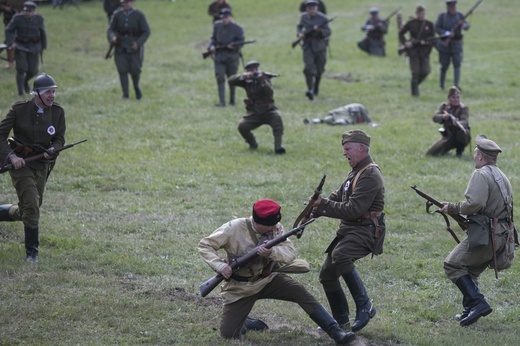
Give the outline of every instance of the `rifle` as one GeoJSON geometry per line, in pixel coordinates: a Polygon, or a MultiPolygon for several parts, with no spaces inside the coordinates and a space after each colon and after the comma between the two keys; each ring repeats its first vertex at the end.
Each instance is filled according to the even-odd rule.
{"type": "MultiPolygon", "coordinates": [[[[318,186],[315,190],[313,195],[312,195],[303,211],[300,213],[293,225],[293,228],[297,227],[302,223],[300,222],[304,222],[309,219],[312,212],[312,210],[314,206],[314,201],[316,201],[321,193],[325,182],[326,176],[325,174],[324,174],[318,186]]],[[[299,235],[298,238],[300,238],[299,235]]]]}
{"type": "Polygon", "coordinates": [[[458,127],[464,134],[467,134],[467,130],[462,124],[453,114],[449,113],[448,113],[451,119],[452,123],[458,127]]]}
{"type": "MultiPolygon", "coordinates": [[[[480,4],[483,0],[478,0],[471,8],[463,17],[450,31],[450,33],[452,33],[458,29],[465,21],[467,17],[471,15],[473,12],[480,4]]],[[[447,47],[449,44],[451,40],[451,36],[447,36],[442,42],[443,45],[447,47]]]]}
{"type": "MultiPolygon", "coordinates": [[[[267,242],[256,247],[248,253],[238,258],[233,260],[229,265],[232,269],[234,273],[246,264],[260,255],[257,254],[259,247],[263,247],[269,249],[288,239],[290,236],[295,235],[301,234],[306,226],[316,220],[312,218],[288,232],[281,235],[267,242]]],[[[202,283],[199,287],[200,293],[203,298],[208,294],[226,278],[221,274],[219,273],[202,283]]]]}
{"type": "Polygon", "coordinates": [[[115,44],[111,43],[109,48],[106,54],[105,55],[105,60],[106,60],[112,57],[112,52],[114,48],[115,44]]]}
{"type": "Polygon", "coordinates": [[[390,19],[398,13],[401,9],[401,7],[399,7],[395,10],[383,20],[387,23],[388,23],[390,19]]]}
{"type": "Polygon", "coordinates": [[[409,48],[405,45],[401,45],[398,49],[398,54],[401,55],[409,50],[414,48],[419,45],[423,42],[430,43],[442,38],[442,36],[434,36],[436,37],[432,37],[420,40],[416,39],[411,40],[410,42],[411,42],[413,46],[409,48]]]}
{"type": "MultiPolygon", "coordinates": [[[[87,139],[84,139],[78,142],[69,144],[64,146],[60,148],[56,148],[53,153],[53,154],[57,154],[62,151],[73,147],[76,145],[87,141],[87,139]]],[[[41,153],[24,159],[25,163],[29,163],[33,161],[39,160],[43,158],[45,153],[41,153]]],[[[0,168],[0,174],[14,169],[14,167],[12,163],[8,164],[7,164],[0,168]]]]}
{"type": "Polygon", "coordinates": [[[210,56],[214,55],[216,50],[228,48],[227,47],[230,45],[234,47],[236,46],[240,46],[248,44],[254,43],[257,41],[255,40],[251,40],[247,41],[242,41],[228,44],[224,45],[218,45],[214,47],[214,50],[206,50],[208,51],[202,53],[203,60],[209,57],[210,56]]]}
{"type": "MultiPolygon", "coordinates": [[[[305,32],[303,37],[297,39],[291,43],[291,47],[293,48],[301,42],[302,40],[310,38],[315,33],[315,29],[313,27],[313,29],[307,32],[305,32]]],[[[318,24],[318,28],[320,28],[324,26],[326,24],[333,21],[336,17],[337,16],[331,17],[333,18],[328,19],[319,25],[318,24]]]]}
{"type": "MultiPolygon", "coordinates": [[[[433,213],[428,210],[433,205],[438,206],[436,207],[442,208],[443,204],[435,199],[429,195],[423,192],[416,187],[416,184],[410,187],[415,190],[417,194],[427,200],[426,205],[426,211],[429,215],[433,213]]],[[[467,231],[468,227],[467,219],[459,214],[447,214],[455,220],[464,231],[467,231]]],[[[460,243],[460,241],[452,229],[451,229],[449,221],[447,217],[444,213],[439,210],[434,211],[438,213],[444,217],[446,224],[446,229],[452,236],[457,243],[460,243]]]]}
{"type": "MultiPolygon", "coordinates": [[[[3,50],[7,50],[8,48],[8,46],[7,45],[2,43],[1,45],[0,43],[0,54],[3,50]]],[[[5,61],[8,61],[8,59],[0,56],[0,60],[1,59],[5,61]]]]}

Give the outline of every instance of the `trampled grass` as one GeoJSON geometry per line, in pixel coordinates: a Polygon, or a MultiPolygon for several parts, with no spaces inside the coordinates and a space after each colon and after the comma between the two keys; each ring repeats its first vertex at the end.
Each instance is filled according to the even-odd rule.
{"type": "MultiPolygon", "coordinates": [[[[198,241],[231,218],[249,215],[254,200],[270,197],[281,202],[285,228],[289,228],[325,172],[325,195],[337,187],[350,169],[338,143],[342,132],[352,127],[302,124],[304,118],[323,117],[329,110],[355,101],[365,104],[377,126],[357,125],[372,137],[371,155],[381,167],[386,184],[387,239],[383,256],[359,261],[358,268],[379,312],[369,325],[358,334],[359,345],[516,345],[518,341],[518,292],[520,288],[518,263],[495,280],[491,269],[483,274],[480,286],[495,311],[469,328],[461,328],[452,317],[461,310],[461,294],[445,277],[441,263],[454,245],[440,217],[425,214],[423,200],[409,188],[415,185],[442,200],[459,201],[473,168],[470,149],[459,159],[449,156],[435,159],[424,157],[425,150],[440,136],[430,116],[447,95],[438,88],[437,52],[432,53],[432,73],[421,87],[421,98],[410,98],[407,59],[398,56],[395,19],[391,20],[386,59],[370,57],[359,51],[354,43],[364,35],[359,29],[370,6],[378,6],[383,16],[401,5],[404,19],[415,11],[416,1],[383,2],[327,0],[333,34],[326,74],[319,98],[311,103],[305,98],[300,49],[290,49],[298,16],[297,1],[243,0],[232,2],[236,21],[244,26],[247,39],[258,39],[243,49],[244,60],[260,60],[262,69],[281,74],[274,80],[275,99],[284,119],[286,156],[274,156],[271,130],[264,126],[255,131],[260,146],[257,152],[250,152],[235,128],[245,109],[240,105],[218,109],[212,106],[217,97],[212,62],[201,58],[211,32],[211,18],[205,14],[209,1],[138,0],[135,6],[145,12],[153,31],[146,48],[142,79],[143,99],[123,101],[113,61],[105,61],[107,21],[99,1],[82,2],[79,9],[68,6],[61,11],[44,4],[37,9],[45,18],[50,42],[41,70],[54,76],[59,86],[58,100],[67,111],[67,143],[88,137],[88,142],[62,153],[49,181],[42,208],[40,261],[35,265],[25,264],[21,223],[0,224],[0,345],[102,345],[167,344],[236,345],[331,345],[296,304],[263,300],[256,305],[251,315],[266,321],[271,329],[265,333],[248,333],[241,342],[221,340],[218,334],[221,303],[216,290],[204,299],[198,295],[198,285],[213,274],[195,252],[198,241]]],[[[471,29],[465,34],[465,53],[462,72],[463,101],[469,106],[473,138],[481,132],[496,140],[504,151],[498,162],[518,192],[520,159],[516,141],[519,128],[518,69],[519,38],[515,35],[520,11],[514,0],[484,1],[471,17],[471,29]]],[[[321,218],[307,228],[302,239],[293,239],[301,257],[311,262],[312,272],[297,277],[328,308],[318,277],[324,249],[333,237],[337,221],[321,218]]],[[[0,70],[0,109],[3,115],[17,99],[13,70],[0,70]]],[[[16,199],[8,174],[0,175],[2,204],[16,199]]],[[[444,9],[443,1],[423,1],[431,21],[444,9]]],[[[473,2],[459,1],[459,11],[465,12],[473,2]]],[[[240,89],[237,94],[238,101],[245,95],[240,89]]],[[[447,83],[453,82],[450,68],[447,83]]]]}

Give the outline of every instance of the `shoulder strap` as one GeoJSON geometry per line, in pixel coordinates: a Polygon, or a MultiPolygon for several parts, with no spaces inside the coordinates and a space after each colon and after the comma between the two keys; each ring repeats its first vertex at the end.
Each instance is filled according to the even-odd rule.
{"type": "Polygon", "coordinates": [[[378,165],[377,164],[372,162],[363,167],[356,175],[353,181],[352,187],[352,191],[354,190],[357,184],[357,182],[361,174],[368,168],[372,166],[374,166],[378,167],[378,165]]]}
{"type": "Polygon", "coordinates": [[[484,166],[484,167],[493,177],[500,190],[506,206],[508,214],[508,217],[511,218],[512,212],[512,202],[511,198],[507,193],[503,177],[497,170],[488,165],[484,166]]]}

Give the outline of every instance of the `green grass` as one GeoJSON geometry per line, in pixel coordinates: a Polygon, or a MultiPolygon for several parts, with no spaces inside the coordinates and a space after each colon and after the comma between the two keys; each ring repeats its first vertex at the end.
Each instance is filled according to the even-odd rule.
{"type": "MultiPolygon", "coordinates": [[[[221,305],[217,289],[204,299],[198,295],[198,285],[214,274],[199,258],[195,247],[200,239],[233,217],[248,216],[255,199],[272,198],[281,203],[285,226],[289,228],[324,173],[328,174],[324,194],[336,189],[350,170],[338,144],[342,132],[353,127],[302,124],[302,119],[325,116],[328,110],[353,102],[364,103],[377,127],[358,125],[372,137],[371,154],[382,170],[386,185],[387,238],[384,255],[358,262],[358,269],[379,312],[358,335],[359,345],[517,345],[518,339],[518,292],[520,288],[518,263],[495,280],[491,269],[483,273],[480,287],[495,311],[469,328],[461,328],[452,317],[461,310],[461,295],[443,273],[442,261],[455,245],[439,217],[425,214],[423,200],[409,188],[413,184],[442,200],[460,200],[473,167],[470,149],[459,160],[451,156],[434,159],[425,157],[424,152],[440,135],[430,117],[447,95],[438,88],[437,52],[432,52],[432,73],[421,86],[421,98],[410,98],[407,59],[398,56],[395,19],[391,21],[386,58],[369,57],[355,47],[369,7],[377,4],[383,17],[400,5],[405,19],[415,11],[416,1],[385,2],[326,0],[330,15],[339,16],[332,24],[331,54],[319,97],[314,103],[306,100],[300,49],[289,48],[295,34],[298,1],[234,0],[235,20],[244,26],[247,39],[257,39],[257,43],[243,47],[244,60],[260,60],[262,69],[282,75],[274,80],[276,102],[284,118],[286,156],[274,156],[271,129],[264,126],[255,131],[260,146],[257,152],[250,152],[236,129],[244,107],[214,108],[217,97],[212,62],[201,58],[211,32],[211,19],[206,13],[208,1],[137,1],[135,5],[146,13],[152,30],[146,49],[142,80],[143,100],[120,101],[121,93],[113,61],[105,61],[107,21],[99,1],[82,2],[79,10],[68,5],[61,11],[45,4],[37,9],[45,18],[50,43],[40,70],[52,74],[59,86],[58,101],[66,108],[68,143],[88,137],[88,142],[62,153],[49,181],[42,208],[40,260],[35,266],[24,262],[23,235],[21,223],[0,224],[0,345],[166,345],[170,344],[233,345],[327,345],[331,343],[295,303],[259,301],[251,313],[270,324],[268,333],[248,333],[242,341],[225,341],[217,335],[221,305]],[[350,75],[350,83],[333,77],[350,75]]],[[[503,150],[498,162],[518,193],[520,158],[516,140],[519,132],[518,67],[518,8],[516,0],[484,1],[471,18],[471,29],[465,34],[465,53],[462,71],[463,102],[469,106],[473,138],[481,132],[496,140],[503,150]]],[[[318,277],[323,252],[337,227],[337,220],[320,219],[308,227],[302,239],[293,239],[301,257],[311,262],[312,272],[296,277],[328,308],[318,277]]],[[[0,69],[0,110],[4,115],[17,98],[14,71],[0,69]]],[[[1,203],[17,201],[8,174],[0,175],[1,203]]],[[[430,0],[421,2],[427,7],[427,18],[434,21],[444,2],[430,0]]],[[[459,10],[465,12],[473,3],[459,1],[459,10]]],[[[452,83],[452,69],[448,71],[447,85],[452,83]]]]}

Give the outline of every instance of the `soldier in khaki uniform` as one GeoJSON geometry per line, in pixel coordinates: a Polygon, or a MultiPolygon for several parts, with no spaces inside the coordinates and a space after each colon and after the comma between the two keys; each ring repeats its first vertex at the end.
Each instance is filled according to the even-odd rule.
{"type": "Polygon", "coordinates": [[[460,90],[455,86],[451,86],[448,92],[447,102],[442,103],[435,114],[433,115],[432,120],[436,123],[444,125],[440,130],[442,137],[428,149],[426,155],[437,156],[447,154],[451,149],[456,149],[456,156],[459,158],[470,141],[469,109],[465,104],[460,101],[460,90]]]}
{"type": "MultiPolygon", "coordinates": [[[[465,199],[457,203],[443,202],[443,206],[440,211],[445,213],[454,214],[473,215],[478,214],[486,216],[489,223],[493,224],[494,232],[495,253],[501,252],[506,243],[508,232],[513,232],[514,226],[512,222],[513,212],[513,196],[511,184],[506,176],[496,165],[498,155],[502,152],[501,148],[493,141],[482,135],[476,137],[476,146],[474,150],[474,162],[476,170],[472,173],[465,192],[465,199]]],[[[492,263],[494,252],[489,232],[481,235],[471,233],[471,227],[468,232],[468,237],[456,246],[444,261],[444,269],[447,276],[459,289],[463,295],[463,313],[455,316],[462,326],[467,326],[472,324],[482,317],[491,313],[492,309],[479,290],[477,281],[480,275],[492,263]],[[474,247],[470,246],[475,236],[481,245],[474,247]]]]}
{"type": "Polygon", "coordinates": [[[64,110],[60,105],[54,102],[56,85],[54,79],[48,75],[44,73],[35,78],[31,100],[14,103],[6,116],[0,123],[0,154],[3,159],[2,167],[9,162],[14,166],[14,170],[9,171],[13,185],[18,195],[18,204],[0,205],[0,221],[22,221],[24,225],[26,256],[27,261],[36,261],[38,257],[40,207],[43,200],[43,195],[51,165],[55,157],[52,153],[55,148],[59,148],[64,145],[66,127],[64,110]],[[15,140],[26,148],[22,150],[17,149],[11,150],[7,140],[11,131],[15,140]],[[45,159],[30,162],[26,164],[25,159],[43,152],[45,159]]]}
{"type": "Polygon", "coordinates": [[[382,242],[384,238],[385,229],[384,212],[384,182],[379,168],[373,161],[369,153],[370,143],[370,137],[360,130],[350,130],[342,134],[343,154],[348,160],[352,170],[343,184],[326,198],[319,197],[314,204],[313,217],[323,216],[340,219],[340,225],[335,238],[326,250],[327,256],[322,266],[319,277],[330,305],[333,316],[340,325],[349,326],[349,309],[346,297],[338,278],[343,277],[348,287],[356,305],[356,315],[351,331],[356,332],[364,328],[375,315],[376,310],[368,295],[354,263],[369,254],[379,255],[382,251],[382,242]]]}
{"type": "Polygon", "coordinates": [[[280,112],[275,105],[273,95],[273,88],[271,82],[271,78],[277,75],[266,72],[259,71],[260,62],[256,61],[249,61],[245,67],[246,73],[231,76],[228,80],[229,85],[234,87],[238,86],[245,89],[248,98],[244,100],[246,107],[247,113],[242,119],[238,126],[238,130],[242,136],[249,145],[250,149],[255,150],[258,146],[257,141],[251,131],[264,124],[269,124],[272,128],[274,139],[274,150],[276,154],[283,154],[286,152],[282,144],[282,137],[284,128],[280,112]]]}
{"type": "Polygon", "coordinates": [[[47,47],[47,37],[43,17],[35,13],[36,5],[33,1],[25,1],[22,12],[14,16],[10,23],[7,26],[5,30],[6,40],[6,45],[11,49],[15,48],[16,74],[16,81],[19,96],[23,96],[23,92],[30,93],[29,80],[35,76],[38,72],[40,56],[47,47]]]}
{"type": "Polygon", "coordinates": [[[281,216],[279,204],[272,200],[266,199],[257,201],[253,206],[252,217],[234,219],[223,225],[199,242],[198,251],[204,261],[215,271],[223,275],[228,280],[223,284],[221,295],[224,300],[220,329],[221,336],[225,338],[238,338],[249,329],[264,325],[264,329],[268,327],[260,321],[248,319],[248,315],[257,300],[264,299],[272,299],[295,302],[333,339],[339,344],[347,344],[356,337],[350,332],[344,332],[318,301],[306,290],[304,286],[289,276],[279,271],[275,271],[264,274],[264,269],[269,267],[274,260],[280,266],[289,265],[296,260],[296,250],[293,244],[289,239],[269,249],[260,246],[258,252],[259,260],[252,260],[234,273],[229,265],[230,261],[248,253],[266,241],[282,235],[284,231],[283,226],[279,223],[281,216]],[[221,258],[217,252],[223,249],[227,254],[227,259],[221,258]]]}

